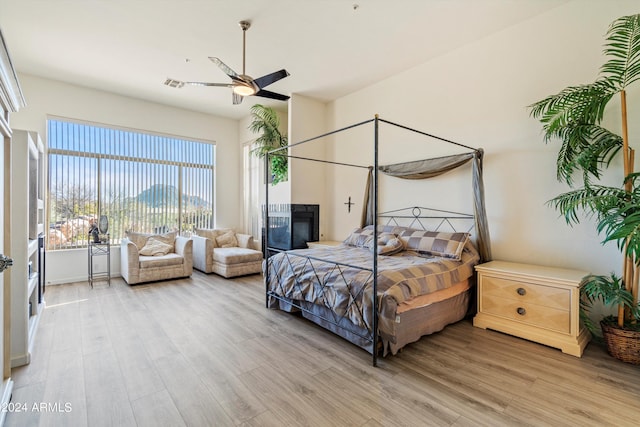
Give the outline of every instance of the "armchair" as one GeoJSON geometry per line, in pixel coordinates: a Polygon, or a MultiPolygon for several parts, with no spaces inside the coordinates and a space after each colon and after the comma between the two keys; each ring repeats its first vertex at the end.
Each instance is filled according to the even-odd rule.
{"type": "Polygon", "coordinates": [[[191,239],[179,236],[174,232],[161,235],[127,232],[127,236],[121,240],[121,274],[125,281],[131,285],[140,283],[192,276],[193,266],[193,243],[191,239]]]}
{"type": "Polygon", "coordinates": [[[215,273],[226,278],[258,273],[262,272],[262,263],[263,257],[262,252],[253,247],[253,236],[246,234],[236,233],[229,229],[195,229],[197,235],[192,236],[193,244],[194,268],[206,273],[215,273]]]}

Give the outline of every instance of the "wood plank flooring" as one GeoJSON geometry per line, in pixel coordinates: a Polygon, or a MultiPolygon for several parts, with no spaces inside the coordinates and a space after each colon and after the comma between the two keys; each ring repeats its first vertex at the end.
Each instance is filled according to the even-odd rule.
{"type": "Polygon", "coordinates": [[[638,426],[640,422],[640,367],[625,364],[608,356],[602,347],[591,342],[580,359],[551,348],[492,331],[474,328],[470,321],[462,321],[405,348],[400,354],[381,359],[377,368],[372,367],[370,354],[297,316],[265,308],[262,278],[258,275],[230,280],[194,272],[193,278],[128,287],[120,278],[90,288],[87,283],[51,286],[46,289],[46,305],[36,337],[31,364],[13,370],[14,387],[12,403],[25,411],[7,413],[6,426],[463,426],[638,426]]]}

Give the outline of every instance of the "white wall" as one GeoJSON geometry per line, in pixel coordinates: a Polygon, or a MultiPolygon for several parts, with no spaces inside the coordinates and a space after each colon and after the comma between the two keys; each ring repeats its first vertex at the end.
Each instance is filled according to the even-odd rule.
{"type": "MultiPolygon", "coordinates": [[[[216,143],[216,181],[215,185],[216,199],[216,225],[222,227],[241,228],[241,203],[242,199],[241,162],[237,121],[170,107],[64,83],[21,74],[19,79],[28,105],[11,117],[12,127],[39,132],[46,144],[46,119],[51,115],[173,135],[216,143]]],[[[86,250],[48,252],[47,259],[47,283],[61,283],[87,280],[87,255],[86,250]]],[[[119,250],[116,246],[112,253],[112,273],[116,275],[120,273],[119,250]]]]}
{"type": "MultiPolygon", "coordinates": [[[[325,200],[326,196],[325,186],[327,167],[322,163],[306,160],[297,159],[292,157],[289,161],[289,173],[291,185],[291,196],[290,203],[297,204],[319,204],[320,220],[319,227],[320,239],[324,238],[327,220],[330,216],[325,213],[327,208],[325,200]]],[[[294,144],[322,134],[326,131],[326,105],[314,99],[297,94],[293,94],[290,101],[289,118],[289,143],[294,144]]],[[[322,160],[326,158],[325,149],[326,145],[324,140],[321,139],[290,148],[289,152],[291,156],[322,160]]]]}
{"type": "MultiPolygon", "coordinates": [[[[621,259],[614,244],[603,247],[591,221],[570,228],[546,202],[568,188],[555,180],[555,160],[558,144],[544,145],[541,135],[541,125],[529,116],[527,106],[567,86],[594,81],[603,59],[601,52],[605,33],[610,23],[618,17],[638,12],[636,1],[573,1],[534,18],[335,101],[329,105],[328,129],[333,129],[371,118],[377,113],[383,118],[468,145],[485,149],[485,191],[494,258],[575,268],[601,274],[620,269],[621,259]]],[[[381,181],[381,210],[417,204],[472,212],[470,167],[460,172],[449,173],[431,182],[381,181]]],[[[354,172],[337,169],[326,179],[328,194],[334,193],[332,238],[343,238],[355,224],[342,205],[347,194],[363,194],[364,179],[354,172]]],[[[394,147],[381,149],[382,163],[420,158],[423,153],[408,150],[404,139],[391,132],[381,131],[383,142],[394,147]]],[[[371,152],[353,145],[361,135],[337,138],[331,152],[340,161],[370,160],[371,152]]],[[[640,90],[635,88],[629,95],[630,133],[633,143],[640,146],[640,90]]],[[[611,106],[607,121],[618,131],[619,107],[611,106]]],[[[607,176],[609,182],[618,183],[622,178],[621,172],[607,176]]],[[[428,147],[434,154],[440,154],[441,146],[436,143],[428,147]]]]}

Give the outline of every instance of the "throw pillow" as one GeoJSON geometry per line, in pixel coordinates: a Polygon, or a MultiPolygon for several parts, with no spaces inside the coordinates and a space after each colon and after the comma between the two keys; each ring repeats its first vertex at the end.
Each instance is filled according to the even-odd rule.
{"type": "MultiPolygon", "coordinates": [[[[380,233],[377,240],[377,253],[380,255],[384,255],[389,256],[400,252],[404,250],[404,243],[395,234],[389,233],[380,233]]],[[[369,248],[373,252],[373,241],[372,239],[369,248]]]]}
{"type": "Polygon", "coordinates": [[[138,248],[138,250],[142,248],[146,243],[150,235],[145,233],[141,233],[129,231],[125,232],[127,238],[138,248]]]}
{"type": "Polygon", "coordinates": [[[213,242],[213,248],[218,247],[217,242],[217,237],[226,233],[233,232],[233,230],[228,228],[220,229],[195,228],[194,230],[196,235],[202,237],[209,239],[213,242]]]}
{"type": "Polygon", "coordinates": [[[413,230],[409,229],[402,233],[400,237],[405,244],[407,250],[416,251],[419,255],[438,256],[456,260],[460,260],[461,254],[469,237],[469,233],[457,232],[453,233],[447,232],[442,232],[413,230]]]}
{"type": "Polygon", "coordinates": [[[231,247],[238,247],[238,242],[234,231],[227,231],[229,232],[219,235],[215,240],[218,247],[224,248],[231,247]]]}
{"type": "Polygon", "coordinates": [[[139,254],[145,256],[160,256],[165,255],[169,253],[173,250],[173,245],[171,245],[162,240],[155,237],[149,237],[145,245],[139,250],[139,254]]]}
{"type": "Polygon", "coordinates": [[[139,250],[145,246],[149,238],[153,237],[158,240],[170,245],[173,251],[174,246],[177,233],[176,231],[163,234],[162,235],[158,234],[142,233],[127,231],[126,236],[139,250]]]}

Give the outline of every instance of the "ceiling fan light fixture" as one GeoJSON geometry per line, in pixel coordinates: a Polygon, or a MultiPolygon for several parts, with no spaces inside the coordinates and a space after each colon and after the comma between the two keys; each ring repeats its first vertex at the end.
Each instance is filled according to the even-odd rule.
{"type": "Polygon", "coordinates": [[[233,88],[233,92],[241,96],[250,96],[255,94],[256,90],[252,85],[236,84],[233,88]]]}

